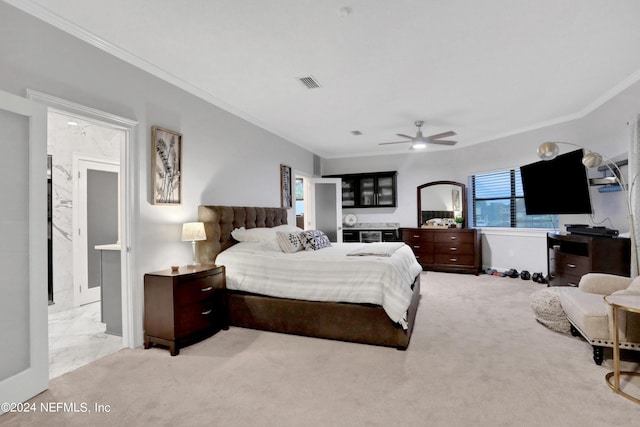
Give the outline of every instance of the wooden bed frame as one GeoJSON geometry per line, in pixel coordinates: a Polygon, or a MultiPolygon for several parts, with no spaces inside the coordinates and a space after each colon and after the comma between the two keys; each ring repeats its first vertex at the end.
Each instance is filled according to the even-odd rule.
{"type": "MultiPolygon", "coordinates": [[[[234,326],[323,338],[376,345],[394,347],[404,351],[409,343],[420,297],[420,275],[418,274],[412,286],[413,294],[407,314],[408,329],[404,328],[390,319],[381,306],[370,304],[319,302],[279,298],[230,290],[227,291],[228,298],[229,324],[234,326]]],[[[198,261],[204,263],[215,262],[217,254],[236,243],[231,236],[231,231],[236,228],[273,227],[287,223],[287,209],[280,208],[214,206],[198,206],[198,220],[204,222],[207,240],[197,242],[196,249],[198,261]]]]}

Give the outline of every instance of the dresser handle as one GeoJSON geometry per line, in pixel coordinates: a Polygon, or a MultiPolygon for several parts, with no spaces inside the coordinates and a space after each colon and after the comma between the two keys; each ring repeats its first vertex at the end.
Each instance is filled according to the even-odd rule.
{"type": "Polygon", "coordinates": [[[413,245],[414,248],[420,248],[420,245],[413,245]]]}
{"type": "Polygon", "coordinates": [[[451,258],[450,261],[453,262],[457,262],[457,258],[451,258]]]}
{"type": "Polygon", "coordinates": [[[202,287],[201,292],[207,292],[212,290],[212,288],[210,285],[209,287],[203,288],[202,287]]]}
{"type": "Polygon", "coordinates": [[[212,309],[211,309],[209,310],[208,310],[204,312],[200,313],[203,315],[207,315],[211,313],[212,311],[212,309]]]}
{"type": "Polygon", "coordinates": [[[451,247],[450,250],[453,251],[457,251],[457,248],[453,247],[451,247]]]}
{"type": "Polygon", "coordinates": [[[417,235],[413,235],[414,238],[418,238],[421,236],[417,235]]]}
{"type": "Polygon", "coordinates": [[[457,238],[457,236],[450,236],[451,241],[452,240],[456,240],[457,238]]]}
{"type": "Polygon", "coordinates": [[[568,264],[566,265],[570,268],[576,268],[576,265],[574,264],[568,264]]]}

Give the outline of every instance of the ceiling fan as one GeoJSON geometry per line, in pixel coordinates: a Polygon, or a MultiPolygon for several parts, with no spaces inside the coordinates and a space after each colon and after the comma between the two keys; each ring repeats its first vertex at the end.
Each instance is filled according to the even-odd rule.
{"type": "Polygon", "coordinates": [[[411,143],[411,149],[421,149],[426,147],[428,143],[453,146],[458,142],[456,141],[439,139],[457,135],[454,131],[449,131],[425,137],[422,133],[421,128],[425,121],[416,121],[415,125],[418,129],[417,133],[415,137],[403,134],[397,134],[398,136],[409,139],[409,141],[379,143],[378,145],[383,145],[407,143],[411,143]]]}

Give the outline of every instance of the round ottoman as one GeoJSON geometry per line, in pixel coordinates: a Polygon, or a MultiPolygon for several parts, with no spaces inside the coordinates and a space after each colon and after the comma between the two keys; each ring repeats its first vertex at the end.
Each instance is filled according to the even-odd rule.
{"type": "Polygon", "coordinates": [[[534,292],[530,297],[530,305],[534,313],[536,320],[550,329],[557,332],[568,334],[570,333],[570,324],[561,305],[559,294],[561,288],[549,287],[534,292]]]}

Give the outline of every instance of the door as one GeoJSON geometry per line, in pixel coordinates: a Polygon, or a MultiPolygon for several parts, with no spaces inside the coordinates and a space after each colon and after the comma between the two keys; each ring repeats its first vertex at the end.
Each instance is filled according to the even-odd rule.
{"type": "MultiPolygon", "coordinates": [[[[0,120],[2,152],[0,159],[0,178],[3,184],[0,188],[0,241],[0,272],[0,344],[0,402],[20,403],[45,390],[48,386],[47,259],[47,197],[46,108],[31,101],[0,91],[0,120]]],[[[1,405],[0,414],[11,408],[1,405]]]]}
{"type": "Polygon", "coordinates": [[[95,302],[101,300],[101,252],[95,249],[96,245],[114,244],[119,242],[119,198],[118,194],[119,182],[119,165],[116,160],[102,159],[74,154],[74,168],[77,172],[74,176],[74,199],[77,205],[74,209],[74,237],[73,241],[74,257],[74,294],[76,306],[95,302]]]}
{"type": "Polygon", "coordinates": [[[329,238],[333,242],[343,242],[342,227],[342,203],[341,178],[305,178],[305,230],[315,229],[323,231],[329,238]]]}

